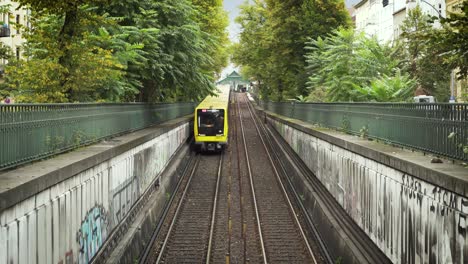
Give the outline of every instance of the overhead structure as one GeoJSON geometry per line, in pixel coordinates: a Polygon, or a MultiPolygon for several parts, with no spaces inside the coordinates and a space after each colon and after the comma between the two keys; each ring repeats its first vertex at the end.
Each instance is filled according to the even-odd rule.
{"type": "Polygon", "coordinates": [[[248,84],[251,83],[247,80],[243,79],[241,75],[235,71],[234,71],[225,78],[217,82],[217,85],[229,85],[231,90],[238,91],[240,91],[243,87],[245,88],[250,85],[248,84]]]}

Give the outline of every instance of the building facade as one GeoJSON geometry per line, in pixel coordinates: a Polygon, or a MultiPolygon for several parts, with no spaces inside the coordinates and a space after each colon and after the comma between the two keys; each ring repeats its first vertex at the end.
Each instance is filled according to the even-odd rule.
{"type": "MultiPolygon", "coordinates": [[[[363,32],[368,36],[375,36],[382,43],[388,42],[391,43],[400,37],[401,31],[401,26],[408,14],[408,11],[418,6],[421,8],[422,12],[431,16],[442,18],[446,17],[452,13],[456,13],[461,11],[460,7],[463,0],[374,0],[362,0],[354,6],[354,10],[356,31],[363,32]]],[[[463,81],[455,81],[453,94],[458,102],[468,101],[468,81],[463,81]]],[[[434,24],[435,27],[440,27],[440,23],[437,19],[434,24]]]]}
{"type": "Polygon", "coordinates": [[[239,89],[243,87],[246,88],[248,87],[250,82],[248,80],[244,80],[241,76],[240,74],[235,71],[234,71],[225,78],[221,80],[216,83],[218,85],[230,85],[230,89],[232,90],[239,91],[239,89]]]}
{"type": "MultiPolygon", "coordinates": [[[[364,33],[369,36],[376,36],[380,42],[392,42],[400,36],[400,27],[407,15],[408,10],[414,9],[418,4],[424,13],[433,16],[437,16],[446,17],[446,7],[445,0],[366,0],[362,0],[354,6],[356,19],[356,30],[364,33]]],[[[440,26],[437,21],[434,26],[440,26]]]]}
{"type": "Polygon", "coordinates": [[[393,37],[393,26],[392,9],[392,5],[389,5],[387,0],[382,1],[380,0],[363,0],[356,4],[355,7],[356,31],[364,32],[367,36],[375,36],[381,42],[385,42],[392,41],[393,37]]]}
{"type": "MultiPolygon", "coordinates": [[[[0,14],[0,41],[6,46],[10,47],[12,52],[14,56],[19,59],[22,53],[21,47],[24,42],[22,28],[29,27],[29,10],[23,8],[19,8],[19,4],[15,2],[8,0],[0,0],[0,7],[4,12],[0,14]]],[[[0,60],[0,67],[4,68],[2,67],[8,62],[5,60],[0,60]]]]}

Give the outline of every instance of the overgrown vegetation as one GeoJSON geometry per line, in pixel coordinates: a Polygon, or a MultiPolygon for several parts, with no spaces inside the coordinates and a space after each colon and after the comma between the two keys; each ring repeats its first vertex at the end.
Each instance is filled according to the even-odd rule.
{"type": "Polygon", "coordinates": [[[244,4],[241,8],[241,13],[237,20],[243,30],[240,36],[240,43],[234,48],[233,62],[242,66],[242,74],[255,79],[259,83],[261,95],[265,98],[270,98],[274,100],[283,100],[308,95],[307,84],[308,76],[306,70],[305,45],[309,38],[315,39],[328,33],[340,26],[349,26],[351,22],[343,0],[323,0],[319,1],[301,0],[255,0],[248,4],[244,4]]]}
{"type": "Polygon", "coordinates": [[[353,29],[341,29],[335,31],[324,39],[320,37],[306,44],[306,48],[309,52],[306,56],[308,64],[307,68],[310,75],[308,85],[311,92],[309,98],[315,101],[400,101],[406,99],[416,85],[407,74],[402,74],[398,67],[400,61],[395,58],[394,51],[387,45],[381,45],[376,38],[368,38],[362,33],[355,33],[353,29]]]}
{"type": "Polygon", "coordinates": [[[32,10],[31,29],[25,29],[24,60],[11,60],[6,69],[6,78],[7,92],[15,96],[17,102],[77,102],[100,101],[140,101],[145,102],[198,100],[213,91],[213,82],[227,63],[228,53],[226,49],[228,42],[226,29],[228,21],[221,0],[138,0],[85,0],[81,1],[67,0],[63,1],[19,0],[21,4],[28,6],[32,10]]]}
{"type": "Polygon", "coordinates": [[[243,29],[239,45],[234,54],[234,61],[243,67],[243,74],[258,81],[261,96],[266,99],[279,100],[295,99],[327,102],[346,101],[365,101],[388,102],[408,101],[414,94],[416,90],[435,96],[441,103],[448,101],[450,94],[450,72],[458,68],[458,78],[465,78],[468,74],[467,58],[468,50],[468,2],[464,2],[461,14],[455,14],[446,19],[441,19],[442,28],[433,27],[434,20],[440,20],[424,14],[418,6],[410,11],[401,28],[402,33],[398,39],[392,43],[380,43],[376,38],[357,33],[350,26],[349,19],[341,1],[303,1],[254,1],[249,5],[244,5],[238,20],[243,29]],[[281,14],[294,14],[288,16],[281,14]]]}

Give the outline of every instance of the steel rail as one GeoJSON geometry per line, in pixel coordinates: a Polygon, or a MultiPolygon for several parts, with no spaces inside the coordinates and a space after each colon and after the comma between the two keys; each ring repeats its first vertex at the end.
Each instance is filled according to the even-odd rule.
{"type": "MultiPolygon", "coordinates": [[[[313,189],[313,192],[317,194],[316,196],[318,200],[320,200],[333,216],[332,218],[336,220],[339,226],[350,227],[357,224],[344,212],[344,209],[343,209],[318,179],[313,174],[293,149],[282,138],[277,130],[267,127],[270,136],[276,143],[278,145],[279,151],[274,151],[275,154],[282,152],[289,161],[295,170],[302,174],[313,189]]],[[[379,248],[368,247],[374,244],[359,227],[357,229],[353,228],[345,228],[344,231],[361,254],[369,259],[369,263],[391,263],[385,255],[379,248]]],[[[329,263],[334,263],[326,247],[321,238],[321,236],[316,228],[313,224],[309,214],[306,214],[314,233],[316,233],[321,247],[329,263]]],[[[294,185],[289,178],[286,178],[292,187],[294,185]]],[[[295,191],[294,187],[290,188],[295,191]]],[[[303,206],[301,202],[298,203],[302,206],[303,206]]]]}
{"type": "MultiPolygon", "coordinates": [[[[164,210],[160,220],[154,232],[153,233],[149,243],[143,254],[143,255],[140,259],[139,263],[146,263],[147,259],[150,254],[153,245],[157,237],[167,215],[176,196],[175,194],[179,191],[180,187],[182,184],[183,180],[187,174],[187,170],[193,165],[195,157],[193,156],[192,156],[185,167],[182,173],[182,176],[179,181],[174,191],[174,195],[172,195],[164,210]]],[[[193,139],[190,144],[192,144],[193,139]]]]}
{"type": "MultiPolygon", "coordinates": [[[[306,176],[306,180],[313,187],[313,192],[317,194],[318,199],[322,201],[325,207],[329,209],[329,212],[333,215],[332,218],[336,220],[339,226],[349,227],[357,224],[344,212],[344,210],[338,203],[319,180],[310,172],[308,167],[304,164],[302,160],[286,142],[279,142],[280,140],[272,136],[277,143],[279,148],[286,154],[287,158],[291,161],[293,166],[298,169],[301,174],[306,176]]],[[[344,233],[349,237],[352,244],[356,245],[359,251],[363,256],[367,256],[370,260],[369,263],[391,263],[384,254],[374,254],[376,250],[368,249],[368,245],[363,241],[370,240],[368,243],[373,244],[373,243],[359,226],[358,229],[353,228],[349,229],[344,229],[344,233]]],[[[282,137],[278,132],[273,129],[268,129],[272,134],[276,134],[280,138],[282,137]]],[[[378,247],[377,251],[381,251],[378,247]]]]}
{"type": "Polygon", "coordinates": [[[207,255],[206,260],[206,264],[210,264],[211,253],[213,241],[214,227],[215,225],[216,213],[218,198],[219,189],[222,170],[223,159],[224,157],[224,151],[221,155],[218,168],[217,179],[215,192],[214,199],[212,214],[211,224],[209,237],[207,255]]]}
{"type": "MultiPolygon", "coordinates": [[[[304,213],[304,216],[315,238],[316,238],[324,256],[328,263],[331,264],[336,263],[332,259],[327,247],[324,242],[316,226],[315,226],[311,217],[308,213],[304,213]]],[[[287,155],[291,154],[286,150],[284,148],[276,137],[273,136],[273,133],[269,127],[266,127],[267,132],[267,140],[273,150],[277,149],[287,155]],[[278,149],[274,147],[273,140],[278,145],[278,149]]],[[[299,193],[296,190],[290,178],[289,177],[285,177],[287,181],[291,191],[296,199],[297,203],[303,212],[307,211],[304,205],[301,201],[299,193]]],[[[285,176],[287,174],[286,169],[277,152],[273,151],[274,155],[279,162],[278,163],[285,176]]],[[[296,166],[295,161],[288,156],[287,158],[294,168],[302,174],[303,174],[302,170],[296,166]]]]}
{"type": "Polygon", "coordinates": [[[235,123],[234,129],[235,133],[234,134],[236,143],[237,169],[237,173],[239,185],[239,201],[240,207],[241,229],[241,236],[243,240],[243,256],[244,262],[246,262],[247,256],[247,247],[246,226],[244,222],[244,201],[242,184],[243,184],[241,173],[240,158],[240,151],[238,133],[238,122],[235,114],[237,111],[237,115],[240,116],[240,114],[239,110],[237,106],[237,97],[236,95],[236,100],[234,104],[235,109],[232,121],[235,123]]]}
{"type": "Polygon", "coordinates": [[[165,250],[172,231],[177,219],[177,217],[179,213],[183,203],[193,177],[198,167],[200,160],[200,155],[198,154],[196,158],[195,164],[192,170],[189,178],[179,202],[175,213],[172,221],[160,251],[158,257],[156,261],[156,263],[160,263],[165,250]]]}
{"type": "Polygon", "coordinates": [[[237,100],[238,111],[241,128],[242,137],[244,145],[244,149],[246,161],[250,182],[254,207],[257,223],[260,241],[264,263],[267,264],[268,262],[267,260],[265,246],[263,238],[261,225],[260,220],[258,207],[257,202],[252,174],[251,166],[250,165],[250,161],[247,149],[247,145],[245,137],[245,133],[243,123],[242,116],[239,110],[240,109],[239,104],[239,100],[237,100]]]}
{"type": "MultiPolygon", "coordinates": [[[[278,182],[280,185],[284,196],[289,206],[290,212],[294,219],[304,241],[306,245],[309,254],[312,258],[314,263],[317,264],[317,260],[316,259],[313,251],[303,229],[288,195],[279,173],[273,160],[272,156],[271,156],[264,139],[259,127],[258,122],[253,113],[250,107],[250,103],[247,101],[247,107],[254,122],[254,124],[261,140],[263,146],[271,164],[278,182]]],[[[263,130],[265,134],[267,131],[263,130]]],[[[265,129],[263,126],[262,129],[265,129]]]]}

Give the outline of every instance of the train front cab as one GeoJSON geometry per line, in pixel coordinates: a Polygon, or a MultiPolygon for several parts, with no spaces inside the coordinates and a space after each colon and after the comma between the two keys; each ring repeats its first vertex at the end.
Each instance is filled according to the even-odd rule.
{"type": "Polygon", "coordinates": [[[203,109],[205,108],[197,108],[195,115],[195,124],[194,128],[195,140],[195,146],[197,151],[206,152],[222,152],[227,144],[228,126],[227,109],[217,108],[203,109]]]}

